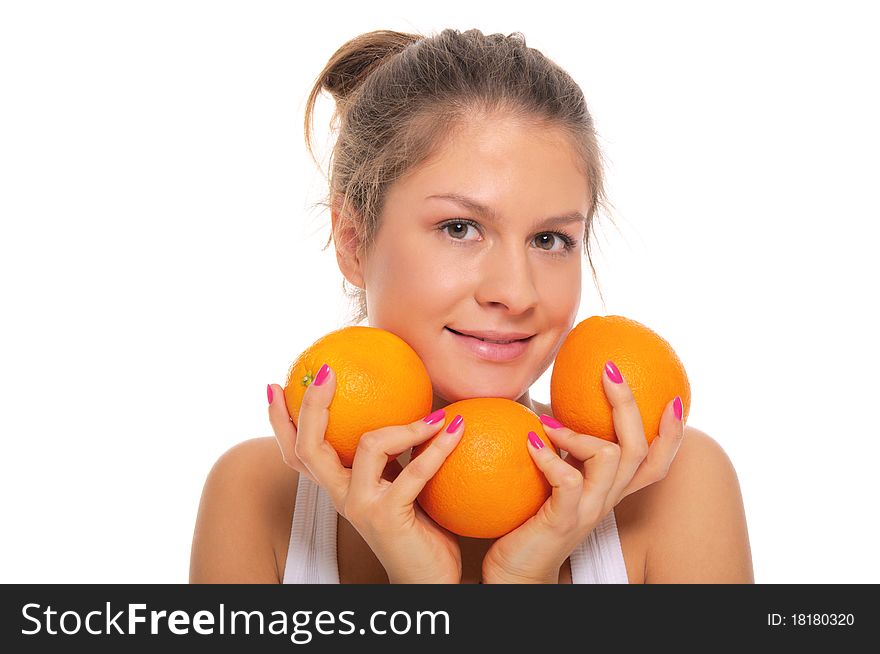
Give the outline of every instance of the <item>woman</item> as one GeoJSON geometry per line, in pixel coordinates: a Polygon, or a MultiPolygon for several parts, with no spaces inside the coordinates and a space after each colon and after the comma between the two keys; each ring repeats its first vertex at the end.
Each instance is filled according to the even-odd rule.
{"type": "Polygon", "coordinates": [[[510,397],[540,415],[546,426],[541,438],[566,452],[562,458],[539,439],[528,450],[554,489],[540,515],[499,539],[460,538],[438,526],[412,501],[460,439],[466,425],[432,444],[420,466],[408,466],[405,451],[437,433],[443,419],[385,428],[363,437],[352,469],[343,468],[323,437],[336,376],[327,368],[306,392],[297,429],[287,411],[280,385],[268,386],[269,415],[276,437],[251,439],[227,451],[211,470],[202,496],[193,544],[191,582],[310,583],[661,583],[754,582],[743,504],[735,471],[721,447],[707,435],[681,422],[681,398],[671,398],[650,448],[631,391],[612,362],[607,365],[603,386],[612,405],[618,444],[570,431],[553,419],[553,408],[530,397],[529,388],[552,363],[577,315],[581,294],[581,246],[588,256],[592,219],[605,204],[601,155],[582,90],[562,69],[525,43],[523,37],[446,30],[432,38],[381,30],[350,40],[333,55],[312,90],[306,111],[306,142],[311,152],[311,118],[316,98],[325,89],[336,99],[339,136],[333,152],[328,203],[338,264],[358,303],[353,323],[364,321],[399,335],[419,354],[432,379],[435,412],[460,399],[481,396],[510,397]],[[494,359],[476,339],[525,342],[504,347],[510,356],[494,359]],[[383,470],[388,454],[402,454],[403,469],[383,470]]]}

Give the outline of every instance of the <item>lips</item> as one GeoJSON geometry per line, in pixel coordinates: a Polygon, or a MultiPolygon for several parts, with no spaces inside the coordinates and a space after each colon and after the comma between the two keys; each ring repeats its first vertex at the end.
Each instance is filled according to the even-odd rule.
{"type": "Polygon", "coordinates": [[[446,329],[461,336],[471,337],[484,342],[499,344],[507,344],[519,341],[527,341],[535,334],[515,333],[485,332],[461,331],[452,329],[447,326],[446,329]]]}
{"type": "Polygon", "coordinates": [[[446,328],[450,333],[455,342],[479,359],[492,362],[508,362],[516,360],[528,351],[531,336],[520,339],[516,339],[508,343],[495,343],[462,333],[450,328],[446,328]]]}

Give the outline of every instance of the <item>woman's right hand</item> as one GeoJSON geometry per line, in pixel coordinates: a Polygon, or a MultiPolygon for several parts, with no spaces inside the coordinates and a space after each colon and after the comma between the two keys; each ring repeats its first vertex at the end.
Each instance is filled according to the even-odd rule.
{"type": "Polygon", "coordinates": [[[312,383],[305,392],[299,414],[298,428],[292,423],[282,392],[276,391],[269,407],[270,420],[286,463],[327,490],[338,512],[354,526],[374,552],[388,574],[390,583],[460,583],[462,565],[457,536],[433,521],[414,501],[428,480],[434,475],[459,441],[464,430],[463,420],[452,434],[444,433],[394,477],[388,471],[399,464],[395,460],[398,455],[435,435],[445,422],[442,410],[431,415],[436,420],[432,425],[422,420],[406,425],[385,427],[362,434],[350,469],[343,466],[335,450],[324,438],[329,418],[329,407],[336,390],[336,377],[332,369],[322,385],[312,383]]]}

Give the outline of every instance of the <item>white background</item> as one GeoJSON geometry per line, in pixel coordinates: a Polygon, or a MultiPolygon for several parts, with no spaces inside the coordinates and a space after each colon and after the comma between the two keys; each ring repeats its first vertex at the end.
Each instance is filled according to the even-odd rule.
{"type": "MultiPolygon", "coordinates": [[[[347,306],[331,247],[323,253],[330,217],[311,206],[323,196],[322,177],[305,152],[301,124],[307,92],[331,54],[348,38],[376,28],[430,33],[448,27],[525,35],[528,43],[565,67],[584,89],[608,160],[608,184],[618,227],[600,222],[595,260],[607,305],[601,306],[586,264],[581,319],[597,313],[626,315],[652,327],[672,344],[687,368],[694,393],[689,423],[713,436],[731,457],[742,485],[757,582],[879,582],[877,507],[877,339],[878,103],[876,23],[860,3],[563,3],[453,2],[431,3],[157,2],[5,2],[0,7],[0,286],[1,582],[186,582],[196,509],[206,475],[219,454],[242,440],[272,434],[266,411],[266,383],[284,384],[288,366],[302,349],[345,319],[347,306]]],[[[318,142],[323,154],[331,99],[319,103],[318,142]]],[[[532,391],[537,400],[549,400],[549,369],[532,391]]]]}

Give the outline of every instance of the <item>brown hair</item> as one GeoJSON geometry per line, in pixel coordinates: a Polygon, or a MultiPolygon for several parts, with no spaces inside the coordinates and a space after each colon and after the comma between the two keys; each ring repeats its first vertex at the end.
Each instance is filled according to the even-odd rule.
{"type": "MultiPolygon", "coordinates": [[[[313,115],[316,98],[326,89],[337,103],[330,126],[338,131],[329,166],[329,194],[317,205],[338,211],[338,224],[322,250],[343,233],[354,233],[359,253],[369,253],[375,239],[387,189],[396,180],[417,167],[470,116],[504,111],[528,122],[560,128],[568,135],[590,183],[591,195],[583,246],[598,290],[598,281],[590,254],[590,237],[594,214],[611,206],[605,195],[603,158],[582,90],[566,72],[534,48],[527,47],[522,33],[485,35],[479,30],[460,31],[447,29],[431,37],[386,30],[374,31],[357,36],[338,48],[318,76],[306,103],[304,130],[307,149],[317,165],[312,146],[313,115]]],[[[357,303],[349,324],[357,324],[367,316],[365,290],[355,287],[349,293],[343,278],[343,292],[357,303]]]]}

